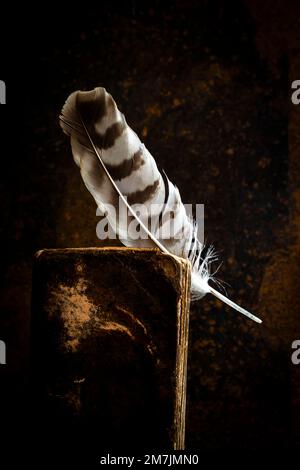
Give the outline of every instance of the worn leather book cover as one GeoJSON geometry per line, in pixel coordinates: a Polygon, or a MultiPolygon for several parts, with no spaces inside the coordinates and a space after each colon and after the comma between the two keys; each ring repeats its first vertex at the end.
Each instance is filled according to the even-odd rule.
{"type": "Polygon", "coordinates": [[[101,448],[170,449],[183,449],[184,444],[189,307],[190,267],[188,261],[163,254],[157,250],[143,250],[120,248],[84,248],[44,250],[37,253],[33,275],[32,340],[33,381],[38,413],[45,428],[55,426],[56,431],[75,429],[77,436],[86,437],[96,432],[98,444],[101,448]]]}

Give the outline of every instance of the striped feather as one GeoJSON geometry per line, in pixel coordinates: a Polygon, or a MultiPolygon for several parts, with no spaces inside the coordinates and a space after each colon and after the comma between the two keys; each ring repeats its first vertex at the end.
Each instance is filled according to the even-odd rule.
{"type": "Polygon", "coordinates": [[[104,88],[96,88],[92,91],[86,92],[78,91],[70,95],[62,109],[60,120],[63,131],[70,137],[74,160],[79,167],[85,184],[101,210],[106,212],[107,218],[115,232],[126,246],[143,247],[157,246],[164,252],[188,259],[192,266],[192,298],[199,299],[209,292],[253,320],[260,322],[258,318],[232,302],[209,285],[209,280],[213,278],[210,272],[210,265],[216,259],[211,249],[203,256],[203,246],[197,238],[197,227],[187,214],[178,190],[165,175],[160,173],[154,159],[133,130],[127,125],[124,115],[119,111],[115,102],[104,88]],[[128,219],[139,225],[145,237],[136,239],[136,233],[128,227],[128,219]],[[121,212],[128,213],[128,218],[119,218],[121,212]],[[147,210],[139,212],[141,204],[147,210]],[[119,219],[116,223],[115,213],[119,219]]]}

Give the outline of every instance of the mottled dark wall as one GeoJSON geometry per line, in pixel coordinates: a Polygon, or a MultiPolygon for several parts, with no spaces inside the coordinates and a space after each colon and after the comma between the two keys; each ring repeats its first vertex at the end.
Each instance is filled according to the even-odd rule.
{"type": "Polygon", "coordinates": [[[298,282],[299,272],[299,122],[300,109],[290,108],[290,82],[300,78],[299,2],[213,1],[138,2],[131,0],[119,5],[115,2],[72,14],[49,6],[35,12],[34,18],[28,10],[19,11],[18,18],[12,16],[7,33],[1,32],[4,42],[10,45],[0,79],[8,81],[7,106],[0,108],[2,149],[1,153],[2,277],[1,286],[0,337],[7,342],[8,366],[1,367],[2,391],[6,392],[9,414],[18,415],[23,410],[27,376],[32,253],[41,248],[99,246],[95,231],[97,220],[94,202],[86,191],[71,157],[69,145],[58,127],[58,115],[65,98],[74,90],[104,86],[111,92],[127,119],[180,190],[185,202],[205,204],[205,232],[207,240],[215,245],[223,262],[219,277],[229,283],[228,295],[263,318],[263,325],[253,324],[209,297],[194,305],[191,312],[187,425],[187,448],[223,448],[294,447],[299,445],[300,406],[299,402],[300,372],[290,361],[291,341],[300,339],[298,282]]]}

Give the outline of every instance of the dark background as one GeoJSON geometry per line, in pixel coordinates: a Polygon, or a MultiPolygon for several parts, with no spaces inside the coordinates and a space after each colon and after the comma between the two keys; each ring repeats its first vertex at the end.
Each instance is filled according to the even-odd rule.
{"type": "Polygon", "coordinates": [[[34,252],[42,248],[97,246],[95,204],[85,189],[71,155],[69,144],[60,131],[57,119],[64,101],[71,91],[104,86],[112,94],[132,127],[138,133],[170,178],[180,189],[184,203],[205,203],[205,233],[207,240],[215,245],[223,262],[219,277],[230,284],[228,295],[263,319],[263,325],[255,324],[208,296],[191,308],[186,444],[187,449],[219,449],[300,448],[300,368],[291,363],[291,342],[300,338],[299,254],[300,250],[299,135],[300,107],[290,105],[291,82],[300,78],[300,6],[298,1],[153,1],[133,1],[87,3],[76,9],[75,4],[66,11],[51,3],[31,9],[19,7],[2,14],[0,78],[7,84],[7,105],[0,107],[1,131],[1,248],[0,338],[7,343],[7,366],[0,366],[2,416],[6,415],[12,431],[22,435],[30,418],[26,413],[28,402],[27,394],[31,273],[34,252]]]}

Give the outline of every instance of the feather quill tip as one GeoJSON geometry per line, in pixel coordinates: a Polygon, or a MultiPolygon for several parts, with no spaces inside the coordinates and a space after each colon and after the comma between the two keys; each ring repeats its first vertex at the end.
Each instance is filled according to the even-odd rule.
{"type": "Polygon", "coordinates": [[[217,298],[242,314],[246,316],[250,319],[256,322],[261,324],[262,320],[245,309],[241,307],[231,300],[210,286],[208,286],[209,292],[217,298]]]}

